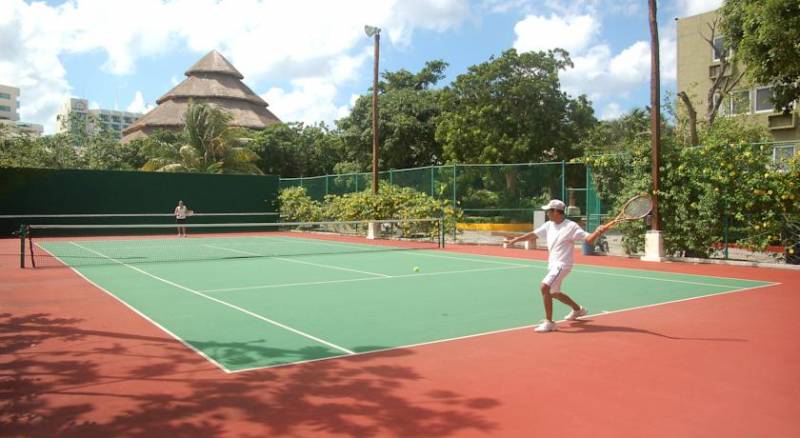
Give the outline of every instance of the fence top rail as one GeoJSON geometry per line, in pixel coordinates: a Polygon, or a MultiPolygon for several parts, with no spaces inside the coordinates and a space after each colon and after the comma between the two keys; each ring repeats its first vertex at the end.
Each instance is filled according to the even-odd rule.
{"type": "MultiPolygon", "coordinates": [[[[380,174],[385,174],[416,171],[428,169],[443,168],[472,167],[522,167],[541,166],[584,165],[584,163],[578,163],[562,161],[554,161],[552,162],[542,162],[487,164],[452,163],[440,165],[433,165],[401,169],[391,169],[378,172],[380,174]]],[[[307,180],[319,178],[328,178],[371,175],[371,172],[353,172],[337,174],[331,174],[311,176],[291,177],[281,177],[280,181],[294,181],[307,180]]]]}

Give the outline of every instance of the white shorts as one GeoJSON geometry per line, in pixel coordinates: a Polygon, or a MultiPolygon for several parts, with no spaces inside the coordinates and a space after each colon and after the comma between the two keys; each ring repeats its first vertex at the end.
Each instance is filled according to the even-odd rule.
{"type": "Polygon", "coordinates": [[[572,266],[558,265],[550,268],[548,272],[542,281],[542,284],[549,285],[551,293],[560,292],[561,290],[561,284],[564,278],[568,275],[572,268],[572,266]]]}

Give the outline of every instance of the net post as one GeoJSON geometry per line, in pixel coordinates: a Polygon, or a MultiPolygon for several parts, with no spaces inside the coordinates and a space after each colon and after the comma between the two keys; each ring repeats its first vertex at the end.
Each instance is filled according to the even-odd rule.
{"type": "Polygon", "coordinates": [[[25,240],[26,232],[25,225],[20,225],[19,233],[20,239],[20,268],[25,269],[25,240]]]}
{"type": "MultiPolygon", "coordinates": [[[[453,191],[453,209],[458,208],[457,199],[457,164],[453,163],[452,183],[453,191]]],[[[457,226],[454,226],[453,237],[454,243],[457,239],[457,226]]]]}
{"type": "Polygon", "coordinates": [[[726,261],[729,257],[728,246],[728,217],[724,209],[723,211],[723,238],[724,242],[723,246],[724,258],[726,261]]]}
{"type": "Polygon", "coordinates": [[[36,267],[33,248],[32,235],[30,225],[26,225],[25,231],[28,239],[30,258],[32,268],[36,268],[36,267]]]}
{"type": "Polygon", "coordinates": [[[442,212],[439,218],[439,248],[444,248],[445,246],[445,236],[444,217],[444,213],[442,212]]]}

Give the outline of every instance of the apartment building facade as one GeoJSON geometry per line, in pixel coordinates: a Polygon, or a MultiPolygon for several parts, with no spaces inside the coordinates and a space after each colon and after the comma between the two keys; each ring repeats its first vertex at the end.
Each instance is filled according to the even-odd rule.
{"type": "Polygon", "coordinates": [[[19,121],[19,94],[20,92],[19,88],[9,86],[0,84],[0,120],[19,121]]]}
{"type": "Polygon", "coordinates": [[[20,121],[19,111],[20,105],[20,89],[16,87],[0,84],[0,124],[10,126],[14,133],[40,137],[43,132],[43,126],[39,124],[29,123],[20,121]]]}
{"type": "MultiPolygon", "coordinates": [[[[723,36],[718,25],[713,33],[713,44],[708,44],[712,37],[712,26],[719,17],[718,10],[701,14],[677,19],[677,92],[686,92],[698,112],[698,116],[705,113],[709,92],[716,78],[720,75],[734,79],[745,70],[743,64],[732,62],[723,72],[721,66],[721,58],[726,54],[723,42],[723,36]]],[[[800,116],[797,104],[791,112],[786,113],[775,109],[772,100],[772,87],[768,84],[753,84],[742,78],[722,102],[718,114],[722,117],[739,116],[752,123],[760,124],[768,129],[776,141],[775,150],[776,159],[800,153],[800,116]]],[[[727,51],[728,58],[736,60],[734,54],[727,51]]]]}
{"type": "Polygon", "coordinates": [[[57,116],[57,130],[59,133],[68,132],[72,130],[84,129],[85,133],[95,133],[103,130],[108,131],[120,139],[122,135],[122,131],[134,123],[144,114],[138,113],[105,109],[90,109],[88,100],[80,98],[70,98],[64,102],[57,116]]]}

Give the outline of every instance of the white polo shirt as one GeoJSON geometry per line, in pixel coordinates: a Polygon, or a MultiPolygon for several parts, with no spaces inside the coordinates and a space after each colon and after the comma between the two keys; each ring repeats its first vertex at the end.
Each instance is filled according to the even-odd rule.
{"type": "Polygon", "coordinates": [[[174,214],[175,212],[176,219],[186,219],[187,215],[187,209],[186,205],[182,205],[184,206],[176,206],[174,214]]]}
{"type": "Polygon", "coordinates": [[[584,240],[591,234],[584,230],[576,223],[568,219],[563,220],[559,225],[552,221],[547,221],[533,232],[540,238],[546,238],[549,254],[548,264],[550,269],[557,266],[572,266],[574,263],[574,245],[576,241],[584,240]]]}

